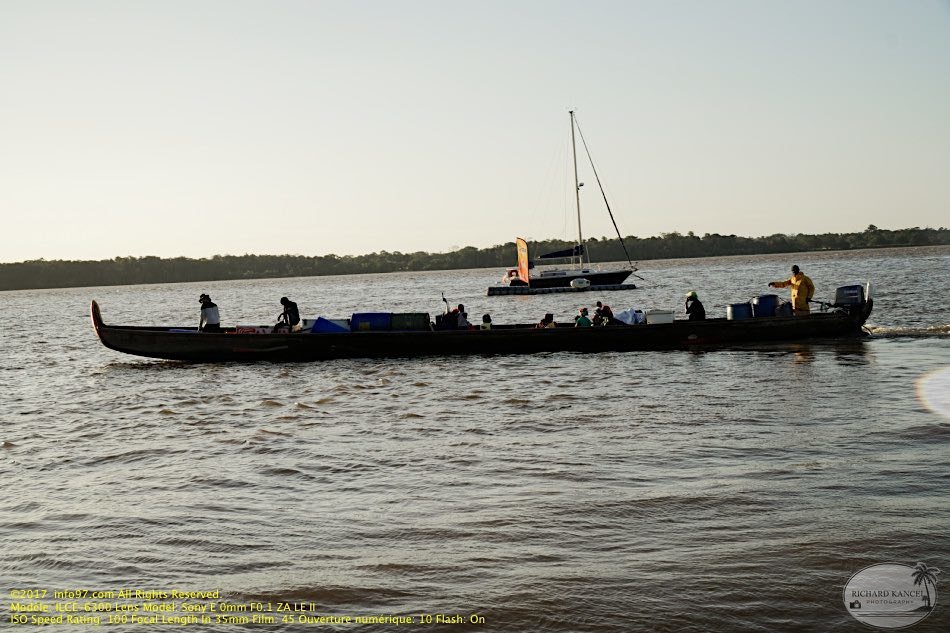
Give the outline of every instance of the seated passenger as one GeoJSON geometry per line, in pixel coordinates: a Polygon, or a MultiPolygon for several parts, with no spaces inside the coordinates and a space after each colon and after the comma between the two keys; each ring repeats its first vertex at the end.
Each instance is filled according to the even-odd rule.
{"type": "Polygon", "coordinates": [[[296,302],[291,301],[286,297],[281,297],[280,302],[284,308],[283,312],[278,316],[278,322],[275,326],[275,332],[283,329],[288,331],[295,332],[300,331],[302,328],[300,321],[299,312],[296,302]]]}
{"type": "Polygon", "coordinates": [[[575,327],[592,327],[593,324],[591,320],[588,315],[588,310],[585,306],[579,309],[579,315],[575,319],[575,327]]]}
{"type": "Polygon", "coordinates": [[[610,324],[611,320],[613,320],[614,316],[610,307],[610,306],[604,304],[603,305],[601,301],[597,301],[595,305],[604,319],[604,324],[610,324]]]}
{"type": "Polygon", "coordinates": [[[555,328],[556,324],[552,313],[547,313],[542,320],[538,323],[537,328],[555,328]]]}
{"type": "Polygon", "coordinates": [[[457,329],[462,330],[467,330],[472,328],[472,324],[468,321],[466,312],[461,311],[458,313],[457,324],[457,329]]]}
{"type": "Polygon", "coordinates": [[[464,312],[464,305],[460,304],[455,308],[450,310],[448,307],[448,303],[446,300],[446,310],[441,319],[441,329],[446,330],[452,330],[459,329],[459,315],[464,312]]]}
{"type": "Polygon", "coordinates": [[[199,326],[199,331],[204,332],[221,332],[219,312],[216,304],[212,302],[210,296],[204,293],[200,295],[199,300],[201,307],[199,326]]]}
{"type": "Polygon", "coordinates": [[[482,318],[482,322],[480,325],[480,330],[488,330],[492,328],[492,323],[491,318],[489,314],[484,314],[482,318]]]}
{"type": "Polygon", "coordinates": [[[686,295],[685,310],[689,320],[705,320],[706,316],[704,307],[695,291],[691,291],[686,295]]]}

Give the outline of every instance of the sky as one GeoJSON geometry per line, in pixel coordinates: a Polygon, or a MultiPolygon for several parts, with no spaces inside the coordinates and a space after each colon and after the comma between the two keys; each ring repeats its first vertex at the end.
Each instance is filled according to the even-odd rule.
{"type": "MultiPolygon", "coordinates": [[[[568,110],[575,110],[622,234],[644,237],[676,231],[750,236],[950,225],[950,4],[946,0],[644,1],[415,0],[250,2],[241,0],[0,0],[0,261],[234,254],[356,255],[384,250],[443,252],[464,246],[487,247],[515,239],[576,238],[568,110]]],[[[590,168],[580,163],[582,221],[585,237],[614,235],[590,168]]]]}

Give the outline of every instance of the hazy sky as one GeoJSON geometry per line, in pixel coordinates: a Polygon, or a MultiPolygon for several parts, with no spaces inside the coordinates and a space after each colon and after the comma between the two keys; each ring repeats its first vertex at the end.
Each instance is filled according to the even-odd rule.
{"type": "MultiPolygon", "coordinates": [[[[483,247],[523,238],[572,237],[576,232],[569,181],[569,108],[575,108],[623,233],[646,236],[675,231],[751,234],[858,231],[873,223],[883,228],[950,225],[950,3],[924,0],[718,1],[352,1],[120,0],[0,1],[0,261],[258,253],[357,254],[379,251],[442,251],[465,245],[483,247]]],[[[614,233],[592,177],[582,170],[585,235],[614,233]]]]}

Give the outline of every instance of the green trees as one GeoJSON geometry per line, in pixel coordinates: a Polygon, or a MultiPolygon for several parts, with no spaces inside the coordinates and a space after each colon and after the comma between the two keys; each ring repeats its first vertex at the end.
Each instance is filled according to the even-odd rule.
{"type": "MultiPolygon", "coordinates": [[[[449,253],[383,251],[359,256],[249,255],[218,255],[208,258],[117,257],[111,260],[87,261],[37,260],[0,265],[0,290],[4,290],[265,278],[499,267],[513,266],[516,262],[514,241],[482,249],[469,246],[449,253]]],[[[638,261],[654,259],[757,254],[950,244],[950,229],[912,228],[886,231],[870,224],[864,231],[857,233],[805,235],[772,235],[752,238],[708,233],[700,237],[690,231],[685,235],[675,232],[644,238],[631,236],[623,238],[631,255],[638,261]]],[[[619,239],[593,238],[587,243],[592,262],[621,261],[625,259],[619,239]]],[[[569,248],[574,244],[560,239],[531,242],[531,255],[569,248]]]]}

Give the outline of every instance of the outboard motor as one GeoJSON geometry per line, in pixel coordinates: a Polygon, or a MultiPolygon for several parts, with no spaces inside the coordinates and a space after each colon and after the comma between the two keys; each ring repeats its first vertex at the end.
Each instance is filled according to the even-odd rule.
{"type": "Polygon", "coordinates": [[[854,313],[863,310],[866,303],[866,298],[863,285],[851,285],[849,286],[843,286],[836,289],[833,307],[840,308],[849,313],[854,313]]]}

